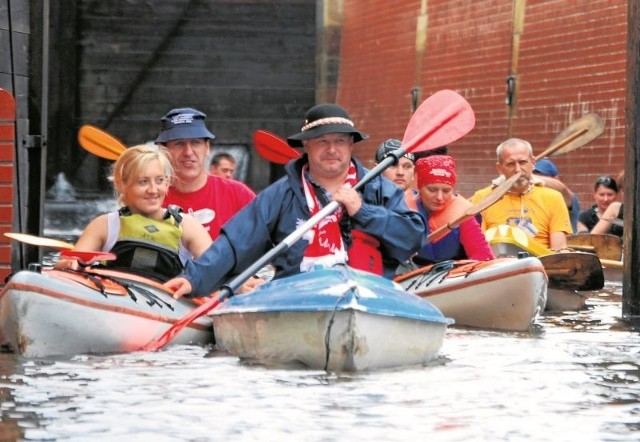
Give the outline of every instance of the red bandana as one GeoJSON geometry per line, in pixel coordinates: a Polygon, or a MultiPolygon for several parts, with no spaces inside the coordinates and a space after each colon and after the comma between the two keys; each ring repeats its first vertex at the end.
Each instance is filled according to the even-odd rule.
{"type": "Polygon", "coordinates": [[[418,160],[415,165],[415,171],[417,175],[418,187],[419,188],[429,184],[439,183],[446,184],[454,187],[456,183],[456,177],[455,164],[452,157],[444,155],[433,155],[418,160]]]}
{"type": "MultiPolygon", "coordinates": [[[[343,209],[341,205],[338,210],[332,214],[324,218],[311,229],[308,236],[309,244],[305,251],[304,257],[301,267],[301,271],[307,271],[311,269],[314,263],[319,261],[318,258],[327,257],[327,259],[321,261],[323,265],[331,265],[337,263],[346,263],[346,253],[341,234],[339,222],[343,214],[343,209]]],[[[315,193],[312,188],[312,184],[307,181],[305,173],[308,169],[308,165],[305,165],[302,171],[302,181],[305,195],[311,216],[315,215],[322,207],[315,193]]],[[[353,187],[357,182],[357,174],[355,165],[351,161],[345,181],[345,184],[353,187]]]]}

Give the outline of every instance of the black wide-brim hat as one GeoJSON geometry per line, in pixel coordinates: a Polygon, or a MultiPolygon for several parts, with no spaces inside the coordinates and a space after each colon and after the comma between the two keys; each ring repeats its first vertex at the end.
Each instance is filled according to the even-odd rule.
{"type": "Polygon", "coordinates": [[[346,110],[335,104],[319,104],[309,109],[306,114],[304,124],[300,132],[287,138],[288,144],[293,147],[303,147],[302,141],[318,137],[330,133],[347,133],[352,134],[354,138],[354,142],[358,142],[367,139],[368,135],[358,131],[346,110]]]}

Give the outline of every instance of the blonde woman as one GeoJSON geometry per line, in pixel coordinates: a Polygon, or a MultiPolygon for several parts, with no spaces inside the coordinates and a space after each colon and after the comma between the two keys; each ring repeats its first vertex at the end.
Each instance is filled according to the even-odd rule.
{"type": "MultiPolygon", "coordinates": [[[[120,210],[98,216],[89,223],[76,243],[76,251],[110,251],[116,254],[117,260],[106,262],[108,267],[129,271],[163,281],[175,276],[182,271],[187,260],[199,256],[208,248],[212,241],[207,231],[195,218],[180,212],[177,207],[162,208],[162,205],[171,183],[173,169],[164,147],[140,145],[127,149],[113,165],[111,179],[113,183],[120,210]]],[[[79,268],[76,260],[63,260],[56,264],[56,268],[79,268]]]]}

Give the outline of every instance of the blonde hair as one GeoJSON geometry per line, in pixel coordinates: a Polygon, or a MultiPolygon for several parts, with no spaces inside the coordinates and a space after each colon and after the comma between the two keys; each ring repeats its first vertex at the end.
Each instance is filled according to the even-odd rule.
{"type": "Polygon", "coordinates": [[[509,147],[513,147],[522,144],[527,148],[529,156],[533,158],[533,150],[531,144],[527,141],[522,139],[516,138],[510,138],[497,146],[496,151],[497,162],[500,163],[502,162],[502,155],[504,150],[509,147]]]}
{"type": "Polygon", "coordinates": [[[171,180],[173,176],[173,168],[164,146],[154,145],[139,145],[128,148],[112,166],[111,173],[109,180],[113,182],[114,192],[119,205],[125,205],[123,199],[124,189],[130,185],[143,174],[145,169],[151,162],[155,160],[159,161],[163,169],[168,180],[171,180]]]}

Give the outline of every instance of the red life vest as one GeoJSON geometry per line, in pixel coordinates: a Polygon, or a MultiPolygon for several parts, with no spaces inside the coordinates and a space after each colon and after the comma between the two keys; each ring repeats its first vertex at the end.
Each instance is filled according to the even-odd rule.
{"type": "Polygon", "coordinates": [[[383,275],[382,255],[379,248],[380,244],[378,240],[371,236],[359,230],[351,230],[352,238],[352,244],[348,251],[348,262],[351,267],[373,273],[379,275],[383,275]]]}

